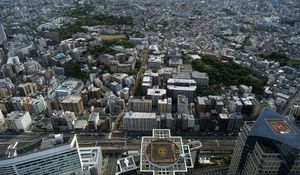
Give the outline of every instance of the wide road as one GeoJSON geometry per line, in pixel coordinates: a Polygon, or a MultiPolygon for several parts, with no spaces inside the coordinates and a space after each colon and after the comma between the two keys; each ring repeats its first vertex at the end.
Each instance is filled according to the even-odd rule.
{"type": "MultiPolygon", "coordinates": [[[[140,148],[141,140],[139,139],[126,140],[126,139],[100,139],[81,136],[79,136],[78,139],[79,144],[81,147],[96,146],[101,146],[104,152],[111,153],[115,152],[118,153],[128,150],[139,150],[140,148]]],[[[232,152],[234,148],[235,144],[235,139],[207,139],[203,140],[199,140],[202,142],[201,152],[205,154],[215,153],[220,154],[227,154],[232,152]]],[[[189,139],[183,139],[183,142],[186,143],[190,141],[189,139]]]]}

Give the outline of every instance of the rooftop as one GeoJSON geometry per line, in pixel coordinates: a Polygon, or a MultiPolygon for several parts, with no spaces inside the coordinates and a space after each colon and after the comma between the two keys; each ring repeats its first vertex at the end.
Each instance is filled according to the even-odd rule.
{"type": "Polygon", "coordinates": [[[33,140],[27,141],[29,140],[14,140],[9,144],[1,144],[0,150],[1,152],[5,151],[9,153],[10,152],[16,149],[16,153],[15,156],[11,156],[9,157],[1,155],[0,158],[1,159],[15,158],[27,155],[36,153],[37,152],[48,150],[54,148],[55,148],[66,145],[71,145],[72,141],[75,137],[75,135],[68,135],[68,136],[61,134],[50,134],[50,135],[39,138],[37,138],[33,140]],[[15,149],[10,150],[9,147],[11,148],[13,144],[15,149]]]}
{"type": "Polygon", "coordinates": [[[8,114],[7,113],[7,118],[12,119],[20,119],[22,117],[27,113],[29,112],[23,111],[14,111],[12,112],[8,114]]]}
{"type": "Polygon", "coordinates": [[[178,95],[177,98],[178,104],[181,103],[187,104],[188,102],[188,98],[184,95],[178,95]]]}
{"type": "Polygon", "coordinates": [[[62,103],[77,103],[81,100],[81,96],[72,95],[68,95],[70,96],[66,96],[63,100],[62,103]]]}
{"type": "Polygon", "coordinates": [[[191,79],[168,79],[167,84],[168,82],[167,88],[170,90],[182,90],[191,91],[195,91],[197,87],[196,85],[196,81],[191,79]]]}
{"type": "Polygon", "coordinates": [[[287,117],[275,112],[270,109],[265,108],[261,113],[253,125],[252,124],[251,130],[249,136],[261,137],[278,141],[289,145],[298,149],[300,149],[300,141],[299,137],[300,133],[300,129],[295,125],[291,119],[287,117]]]}
{"type": "Polygon", "coordinates": [[[89,121],[93,121],[97,119],[98,117],[99,119],[99,113],[97,112],[94,112],[90,113],[88,120],[89,121]]]}
{"type": "Polygon", "coordinates": [[[208,74],[204,72],[193,71],[191,74],[193,78],[208,78],[208,74]]]}
{"type": "Polygon", "coordinates": [[[134,158],[131,156],[123,158],[122,158],[118,160],[117,161],[118,166],[120,170],[118,173],[115,174],[120,174],[134,170],[138,168],[135,163],[134,158]]]}
{"type": "Polygon", "coordinates": [[[282,120],[266,120],[269,125],[273,130],[273,132],[274,132],[278,134],[282,134],[287,133],[291,134],[294,133],[294,132],[286,121],[282,120]]]}
{"type": "Polygon", "coordinates": [[[102,153],[101,152],[101,148],[99,147],[83,147],[79,148],[79,150],[83,164],[95,164],[99,163],[98,161],[99,159],[99,155],[100,157],[102,153]]]}
{"type": "Polygon", "coordinates": [[[148,113],[134,112],[126,112],[124,118],[156,118],[156,113],[148,113]]]}
{"type": "Polygon", "coordinates": [[[152,96],[161,96],[166,94],[166,90],[164,89],[148,89],[147,94],[147,95],[152,96]]]}
{"type": "Polygon", "coordinates": [[[193,167],[193,162],[192,164],[190,150],[188,145],[183,145],[181,137],[177,136],[171,136],[169,129],[153,129],[153,136],[146,136],[142,137],[140,161],[140,172],[147,172],[155,174],[174,174],[177,172],[187,172],[187,169],[193,167]]]}
{"type": "Polygon", "coordinates": [[[155,140],[150,143],[146,149],[146,154],[149,160],[154,163],[168,163],[172,164],[176,162],[178,158],[178,148],[176,144],[168,140],[155,140]]]}

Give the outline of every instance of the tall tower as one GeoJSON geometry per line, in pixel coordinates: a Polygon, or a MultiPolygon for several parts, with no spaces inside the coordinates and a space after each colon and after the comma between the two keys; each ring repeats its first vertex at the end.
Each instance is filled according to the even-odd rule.
{"type": "Polygon", "coordinates": [[[255,122],[245,122],[244,126],[238,137],[234,150],[232,159],[228,173],[230,175],[241,175],[264,174],[270,175],[275,174],[285,175],[286,174],[295,175],[300,173],[300,129],[287,117],[265,108],[261,113],[255,122]]]}

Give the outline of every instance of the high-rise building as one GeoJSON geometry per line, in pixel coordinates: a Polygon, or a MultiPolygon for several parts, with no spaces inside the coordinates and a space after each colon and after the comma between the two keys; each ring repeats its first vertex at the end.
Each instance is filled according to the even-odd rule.
{"type": "Polygon", "coordinates": [[[79,151],[82,164],[82,169],[83,169],[81,174],[84,175],[101,175],[102,173],[102,163],[103,159],[101,147],[82,147],[78,149],[80,150],[79,151]]]}
{"type": "Polygon", "coordinates": [[[126,101],[130,98],[130,89],[127,87],[123,88],[119,93],[121,94],[119,96],[126,101]]]}
{"type": "Polygon", "coordinates": [[[0,23],[0,45],[5,44],[3,43],[7,41],[7,36],[5,30],[5,29],[2,23],[0,23]]]}
{"type": "Polygon", "coordinates": [[[299,140],[300,129],[295,125],[291,119],[269,109],[264,109],[255,122],[245,122],[242,130],[239,134],[237,140],[230,165],[228,175],[252,175],[256,174],[281,175],[287,175],[285,174],[293,175],[300,174],[300,138],[299,140]]]}
{"type": "Polygon", "coordinates": [[[120,113],[125,107],[125,100],[120,98],[120,97],[115,96],[113,93],[110,93],[108,97],[108,104],[109,110],[112,115],[116,115],[120,113]]]}
{"type": "Polygon", "coordinates": [[[147,77],[143,77],[142,84],[142,96],[146,96],[147,94],[148,89],[152,87],[153,85],[152,81],[153,83],[152,77],[151,77],[145,76],[147,77]]]}
{"type": "Polygon", "coordinates": [[[2,151],[5,151],[5,155],[0,159],[0,175],[23,175],[27,174],[36,175],[44,174],[59,175],[101,175],[102,157],[101,147],[93,147],[79,148],[77,139],[76,135],[70,135],[66,136],[62,134],[52,134],[48,136],[38,140],[33,143],[27,144],[22,143],[22,141],[15,141],[10,144],[7,144],[7,149],[2,151]],[[22,144],[22,150],[17,146],[22,144]]]}
{"type": "Polygon", "coordinates": [[[99,119],[99,113],[97,112],[92,112],[89,116],[88,123],[89,129],[93,130],[97,130],[97,127],[99,119]]]}
{"type": "Polygon", "coordinates": [[[11,100],[11,104],[13,108],[14,111],[24,111],[24,99],[26,98],[22,97],[12,97],[11,100]]]}
{"type": "Polygon", "coordinates": [[[0,63],[3,63],[4,58],[5,54],[4,53],[3,48],[0,48],[0,63]]]}
{"type": "Polygon", "coordinates": [[[195,80],[198,86],[208,86],[209,82],[209,77],[207,73],[203,72],[194,71],[191,73],[192,79],[194,79],[195,80]]]}
{"type": "Polygon", "coordinates": [[[147,98],[152,100],[152,105],[155,107],[159,106],[158,105],[158,101],[159,99],[163,99],[166,98],[166,90],[164,89],[148,89],[147,94],[147,98]]]}
{"type": "Polygon", "coordinates": [[[218,121],[219,131],[222,131],[224,134],[224,132],[228,132],[229,122],[229,118],[228,114],[224,113],[220,113],[218,117],[218,121]]]}
{"type": "Polygon", "coordinates": [[[290,107],[289,114],[293,115],[296,119],[297,120],[299,120],[300,114],[300,105],[293,105],[290,107]]]}
{"type": "Polygon", "coordinates": [[[14,88],[14,83],[9,79],[11,78],[7,78],[3,79],[0,79],[0,88],[6,89],[9,90],[13,88],[14,88]]]}
{"type": "Polygon", "coordinates": [[[261,100],[254,99],[252,102],[253,104],[253,109],[251,115],[252,118],[256,118],[261,112],[264,108],[268,107],[268,104],[266,100],[265,99],[261,100]]]}
{"type": "Polygon", "coordinates": [[[158,113],[172,113],[172,98],[167,98],[163,99],[159,99],[158,102],[158,113]]]}
{"type": "Polygon", "coordinates": [[[124,117],[123,120],[123,126],[125,131],[135,131],[148,132],[153,130],[151,129],[156,129],[159,127],[158,124],[158,120],[155,113],[147,113],[131,112],[127,112],[124,117]]]}
{"type": "Polygon", "coordinates": [[[205,113],[206,111],[206,101],[209,99],[206,97],[199,97],[199,95],[196,99],[196,110],[198,115],[201,113],[205,113]]]}
{"type": "Polygon", "coordinates": [[[51,123],[54,131],[65,131],[74,130],[75,121],[77,120],[77,119],[74,112],[65,111],[67,112],[61,111],[57,111],[59,112],[54,113],[52,117],[51,118],[51,123]]]}
{"type": "Polygon", "coordinates": [[[45,102],[43,96],[38,96],[37,99],[32,100],[29,105],[29,110],[31,114],[39,114],[46,110],[45,102]]]}
{"type": "Polygon", "coordinates": [[[5,118],[1,110],[0,111],[0,132],[2,132],[6,130],[7,128],[5,118]]]}
{"type": "Polygon", "coordinates": [[[243,115],[239,114],[231,114],[229,115],[228,130],[230,132],[239,132],[242,124],[243,122],[243,115]]]}
{"type": "Polygon", "coordinates": [[[21,96],[26,96],[33,95],[36,91],[36,84],[34,83],[26,83],[22,84],[19,84],[17,87],[17,89],[21,96]]]}
{"type": "Polygon", "coordinates": [[[172,97],[172,100],[176,101],[178,95],[184,95],[188,98],[189,102],[192,102],[194,99],[196,91],[197,86],[196,85],[196,81],[191,79],[169,79],[167,82],[167,95],[170,97],[172,97]]]}
{"type": "Polygon", "coordinates": [[[187,100],[186,96],[182,95],[178,95],[177,98],[177,113],[182,114],[189,114],[189,107],[188,98],[187,100]]]}
{"type": "Polygon", "coordinates": [[[169,129],[173,130],[173,117],[171,113],[162,113],[158,116],[160,123],[160,128],[163,129],[169,129]]]}
{"type": "Polygon", "coordinates": [[[131,97],[128,102],[128,111],[139,112],[152,112],[152,100],[148,99],[146,99],[143,97],[140,99],[135,99],[132,97],[131,97]]]}
{"type": "Polygon", "coordinates": [[[82,112],[84,108],[83,106],[83,102],[81,96],[72,95],[68,95],[70,96],[67,96],[62,100],[61,105],[63,110],[65,111],[69,111],[73,112],[78,113],[82,112]]]}
{"type": "Polygon", "coordinates": [[[16,73],[14,69],[13,65],[9,64],[4,64],[1,69],[2,75],[6,78],[10,78],[12,80],[16,80],[17,78],[16,73]]]}
{"type": "Polygon", "coordinates": [[[153,85],[159,85],[160,84],[160,80],[159,75],[158,73],[148,72],[147,71],[144,73],[144,77],[151,77],[153,85]]]}
{"type": "Polygon", "coordinates": [[[30,112],[20,111],[14,111],[8,114],[7,115],[6,121],[8,126],[8,129],[19,131],[20,130],[26,131],[29,127],[32,121],[31,117],[29,113],[30,112]]]}

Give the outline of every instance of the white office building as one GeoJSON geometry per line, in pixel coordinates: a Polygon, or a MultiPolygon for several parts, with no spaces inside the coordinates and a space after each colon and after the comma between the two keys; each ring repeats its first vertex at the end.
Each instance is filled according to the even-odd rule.
{"type": "Polygon", "coordinates": [[[0,175],[24,175],[28,174],[33,175],[49,174],[54,175],[71,175],[69,174],[79,175],[82,171],[81,160],[79,155],[78,146],[77,140],[75,135],[72,137],[64,137],[60,134],[56,135],[51,135],[47,138],[43,138],[41,144],[36,144],[30,145],[28,149],[32,147],[33,152],[27,152],[23,154],[18,155],[17,152],[18,142],[14,143],[15,144],[9,146],[7,150],[7,157],[0,161],[0,175]]]}
{"type": "Polygon", "coordinates": [[[101,147],[81,147],[83,148],[79,148],[80,155],[82,163],[83,171],[82,175],[99,175],[101,174],[102,162],[103,160],[101,147]]]}
{"type": "Polygon", "coordinates": [[[130,112],[126,112],[123,121],[123,126],[125,131],[137,131],[148,132],[153,130],[151,129],[157,129],[158,127],[158,120],[155,113],[148,113],[130,112]]]}
{"type": "Polygon", "coordinates": [[[22,111],[14,111],[8,114],[7,113],[7,117],[6,121],[8,126],[8,129],[17,130],[17,131],[21,130],[26,131],[29,127],[32,121],[31,117],[29,113],[30,112],[22,111]]]}

